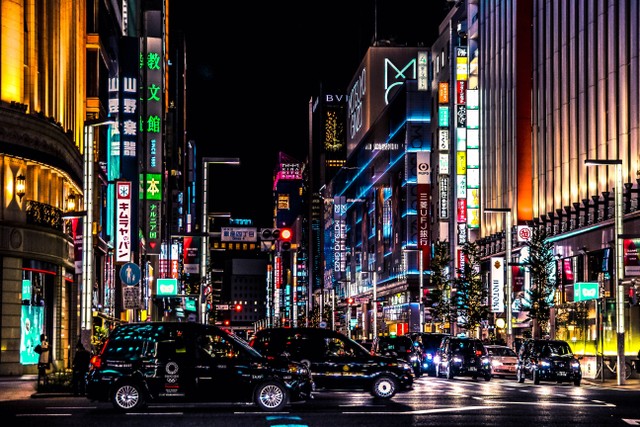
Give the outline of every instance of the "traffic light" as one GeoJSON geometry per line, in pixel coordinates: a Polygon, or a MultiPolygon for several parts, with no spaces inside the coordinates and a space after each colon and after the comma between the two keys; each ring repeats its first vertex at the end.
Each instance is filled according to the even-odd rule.
{"type": "Polygon", "coordinates": [[[283,228],[278,231],[280,231],[278,240],[280,241],[280,249],[283,250],[289,250],[291,247],[291,241],[293,237],[293,233],[291,228],[283,228]]]}
{"type": "Polygon", "coordinates": [[[261,240],[270,241],[278,240],[280,238],[281,234],[281,230],[278,228],[266,228],[260,230],[260,236],[261,240]]]}
{"type": "Polygon", "coordinates": [[[638,282],[634,279],[633,279],[630,284],[628,296],[629,296],[629,303],[632,307],[633,306],[639,305],[639,298],[640,288],[637,283],[638,282]]]}
{"type": "Polygon", "coordinates": [[[235,304],[234,308],[235,312],[241,312],[243,308],[242,304],[235,304]]]}

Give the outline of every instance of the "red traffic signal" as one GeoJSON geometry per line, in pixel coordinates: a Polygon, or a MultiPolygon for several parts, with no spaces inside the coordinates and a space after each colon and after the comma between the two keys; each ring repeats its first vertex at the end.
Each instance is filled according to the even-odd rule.
{"type": "Polygon", "coordinates": [[[292,239],[293,235],[292,229],[290,228],[281,228],[280,231],[279,240],[284,241],[289,241],[292,239]]]}
{"type": "Polygon", "coordinates": [[[234,308],[236,312],[241,312],[243,307],[242,308],[242,304],[236,304],[234,308]]]}

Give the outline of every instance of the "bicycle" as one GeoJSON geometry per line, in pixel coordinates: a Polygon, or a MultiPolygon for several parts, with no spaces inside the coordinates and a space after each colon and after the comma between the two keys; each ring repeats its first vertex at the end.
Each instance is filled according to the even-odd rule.
{"type": "MultiPolygon", "coordinates": [[[[603,362],[609,372],[615,376],[617,376],[617,358],[609,358],[603,357],[602,361],[598,361],[597,365],[597,369],[595,377],[598,378],[602,378],[602,368],[603,362]]],[[[625,361],[625,365],[624,378],[629,379],[632,373],[633,368],[631,363],[625,361]]]]}

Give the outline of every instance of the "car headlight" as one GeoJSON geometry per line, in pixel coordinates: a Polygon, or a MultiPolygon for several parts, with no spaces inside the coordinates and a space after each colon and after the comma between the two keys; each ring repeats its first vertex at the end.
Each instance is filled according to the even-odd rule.
{"type": "Polygon", "coordinates": [[[406,362],[402,361],[403,362],[399,362],[399,366],[404,370],[412,370],[411,366],[406,362]]]}
{"type": "Polygon", "coordinates": [[[574,369],[579,369],[580,367],[580,363],[577,361],[572,361],[571,363],[571,367],[574,369]]]}
{"type": "Polygon", "coordinates": [[[463,359],[459,357],[454,357],[453,360],[454,363],[462,363],[463,361],[463,359]]]}
{"type": "Polygon", "coordinates": [[[484,365],[488,365],[491,364],[491,360],[488,358],[484,357],[481,359],[481,363],[484,365]]]}
{"type": "Polygon", "coordinates": [[[411,362],[414,362],[418,360],[418,357],[414,355],[415,356],[411,356],[410,358],[411,362]]]}
{"type": "Polygon", "coordinates": [[[547,368],[551,366],[550,362],[546,361],[547,360],[542,360],[541,362],[540,360],[540,365],[545,368],[547,368]]]}
{"type": "Polygon", "coordinates": [[[302,376],[308,376],[310,372],[309,368],[306,365],[302,364],[290,364],[288,367],[288,371],[291,373],[298,374],[302,376]]]}
{"type": "Polygon", "coordinates": [[[502,362],[498,360],[492,360],[491,363],[492,366],[501,366],[502,364],[502,362]]]}

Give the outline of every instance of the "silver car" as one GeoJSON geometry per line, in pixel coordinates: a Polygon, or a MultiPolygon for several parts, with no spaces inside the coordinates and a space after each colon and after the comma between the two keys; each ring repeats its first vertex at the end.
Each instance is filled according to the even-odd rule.
{"type": "Polygon", "coordinates": [[[491,361],[492,369],[492,374],[497,377],[516,376],[517,355],[513,349],[507,346],[501,345],[485,345],[491,361]]]}

